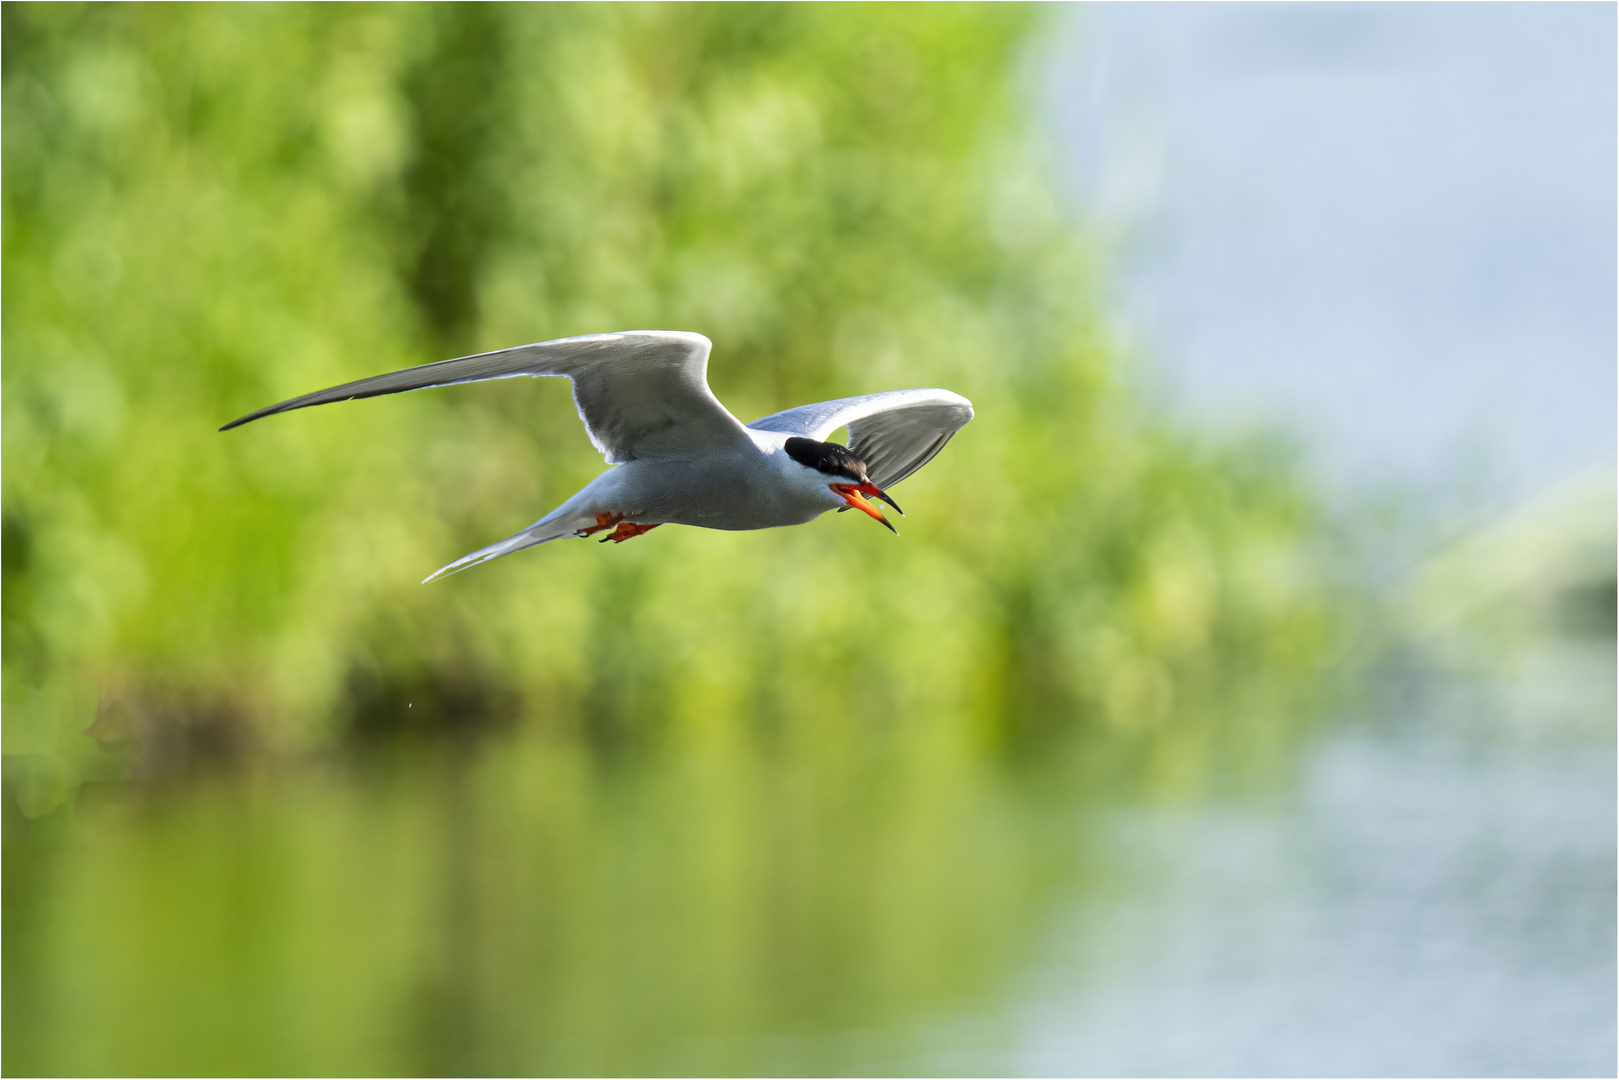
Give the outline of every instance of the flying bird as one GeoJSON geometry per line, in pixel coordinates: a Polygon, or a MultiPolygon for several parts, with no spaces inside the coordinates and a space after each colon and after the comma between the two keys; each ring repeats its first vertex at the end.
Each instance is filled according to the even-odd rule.
{"type": "Polygon", "coordinates": [[[974,414],[968,399],[944,389],[899,390],[810,404],[778,412],[744,425],[723,406],[706,384],[711,341],[697,332],[631,331],[564,338],[422,365],[321,390],[257,410],[221,427],[222,432],[270,415],[316,405],[439,386],[521,376],[562,376],[571,379],[574,401],[589,438],[611,466],[565,502],[517,534],[473,552],[434,572],[423,583],[521,549],[565,537],[606,533],[601,541],[623,542],[666,523],[724,530],[749,530],[803,524],[829,510],[858,509],[897,533],[871,499],[876,498],[903,514],[887,491],[929,462],[974,414]],[[825,440],[844,426],[850,434],[847,447],[825,440]]]}

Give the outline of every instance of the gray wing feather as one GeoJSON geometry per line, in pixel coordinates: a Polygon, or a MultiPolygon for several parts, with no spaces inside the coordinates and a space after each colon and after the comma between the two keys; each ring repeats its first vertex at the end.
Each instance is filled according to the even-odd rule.
{"type": "Polygon", "coordinates": [[[632,331],[559,339],[428,364],[360,380],[297,397],[243,416],[220,429],[227,430],[269,415],[322,404],[447,385],[520,376],[562,376],[572,380],[574,401],[591,441],[611,464],[747,440],[741,424],[713,395],[705,380],[710,341],[700,334],[670,331],[632,331]]]}
{"type": "Polygon", "coordinates": [[[746,425],[754,430],[779,432],[823,441],[841,426],[849,428],[849,449],[865,463],[872,481],[884,489],[904,480],[930,461],[960,428],[975,416],[969,400],[948,390],[934,388],[894,391],[812,404],[775,413],[746,425]]]}

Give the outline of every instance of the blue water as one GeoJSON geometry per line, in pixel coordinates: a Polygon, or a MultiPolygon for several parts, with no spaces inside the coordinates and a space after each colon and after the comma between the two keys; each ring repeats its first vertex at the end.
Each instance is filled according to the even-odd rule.
{"type": "Polygon", "coordinates": [[[1062,1076],[1612,1076],[1616,1069],[1616,789],[1613,733],[1615,669],[1612,639],[1558,642],[1507,665],[1511,673],[1436,671],[1404,677],[1307,749],[1296,782],[1268,794],[1155,809],[1118,809],[1100,824],[1107,888],[1087,887],[1053,917],[1010,997],[968,1004],[914,1034],[915,1058],[871,1060],[871,1073],[1062,1076]]]}
{"type": "Polygon", "coordinates": [[[1611,640],[1585,658],[1586,698],[1570,709],[1519,700],[1523,690],[1485,683],[1416,695],[1400,709],[1335,730],[1310,751],[1296,790],[1273,806],[1212,805],[1116,817],[1109,838],[1129,885],[1119,894],[1073,908],[1051,934],[1050,953],[1030,979],[1015,1071],[1033,1075],[1604,1076],[1616,1069],[1615,858],[1615,767],[1611,735],[1613,670],[1611,640]]]}

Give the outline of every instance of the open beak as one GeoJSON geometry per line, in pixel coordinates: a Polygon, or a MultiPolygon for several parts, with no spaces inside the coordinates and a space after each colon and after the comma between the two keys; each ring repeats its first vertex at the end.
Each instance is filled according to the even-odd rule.
{"type": "Polygon", "coordinates": [[[874,484],[867,483],[859,489],[863,494],[874,496],[887,504],[902,516],[905,516],[903,511],[895,501],[885,492],[874,484]]]}
{"type": "Polygon", "coordinates": [[[840,484],[829,485],[834,491],[844,498],[848,506],[862,511],[897,534],[897,529],[863,496],[872,495],[887,503],[903,515],[898,506],[883,492],[873,484],[868,483],[863,485],[840,484]]]}

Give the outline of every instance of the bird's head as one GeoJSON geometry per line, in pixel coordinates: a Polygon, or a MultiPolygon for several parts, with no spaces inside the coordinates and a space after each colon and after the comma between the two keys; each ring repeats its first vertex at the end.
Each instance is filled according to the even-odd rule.
{"type": "Polygon", "coordinates": [[[791,437],[786,440],[784,450],[794,461],[823,475],[830,490],[842,498],[845,504],[839,510],[854,508],[866,513],[892,531],[897,532],[883,514],[867,500],[867,496],[882,500],[903,516],[903,512],[889,496],[869,479],[866,465],[845,446],[801,437],[791,437]]]}

